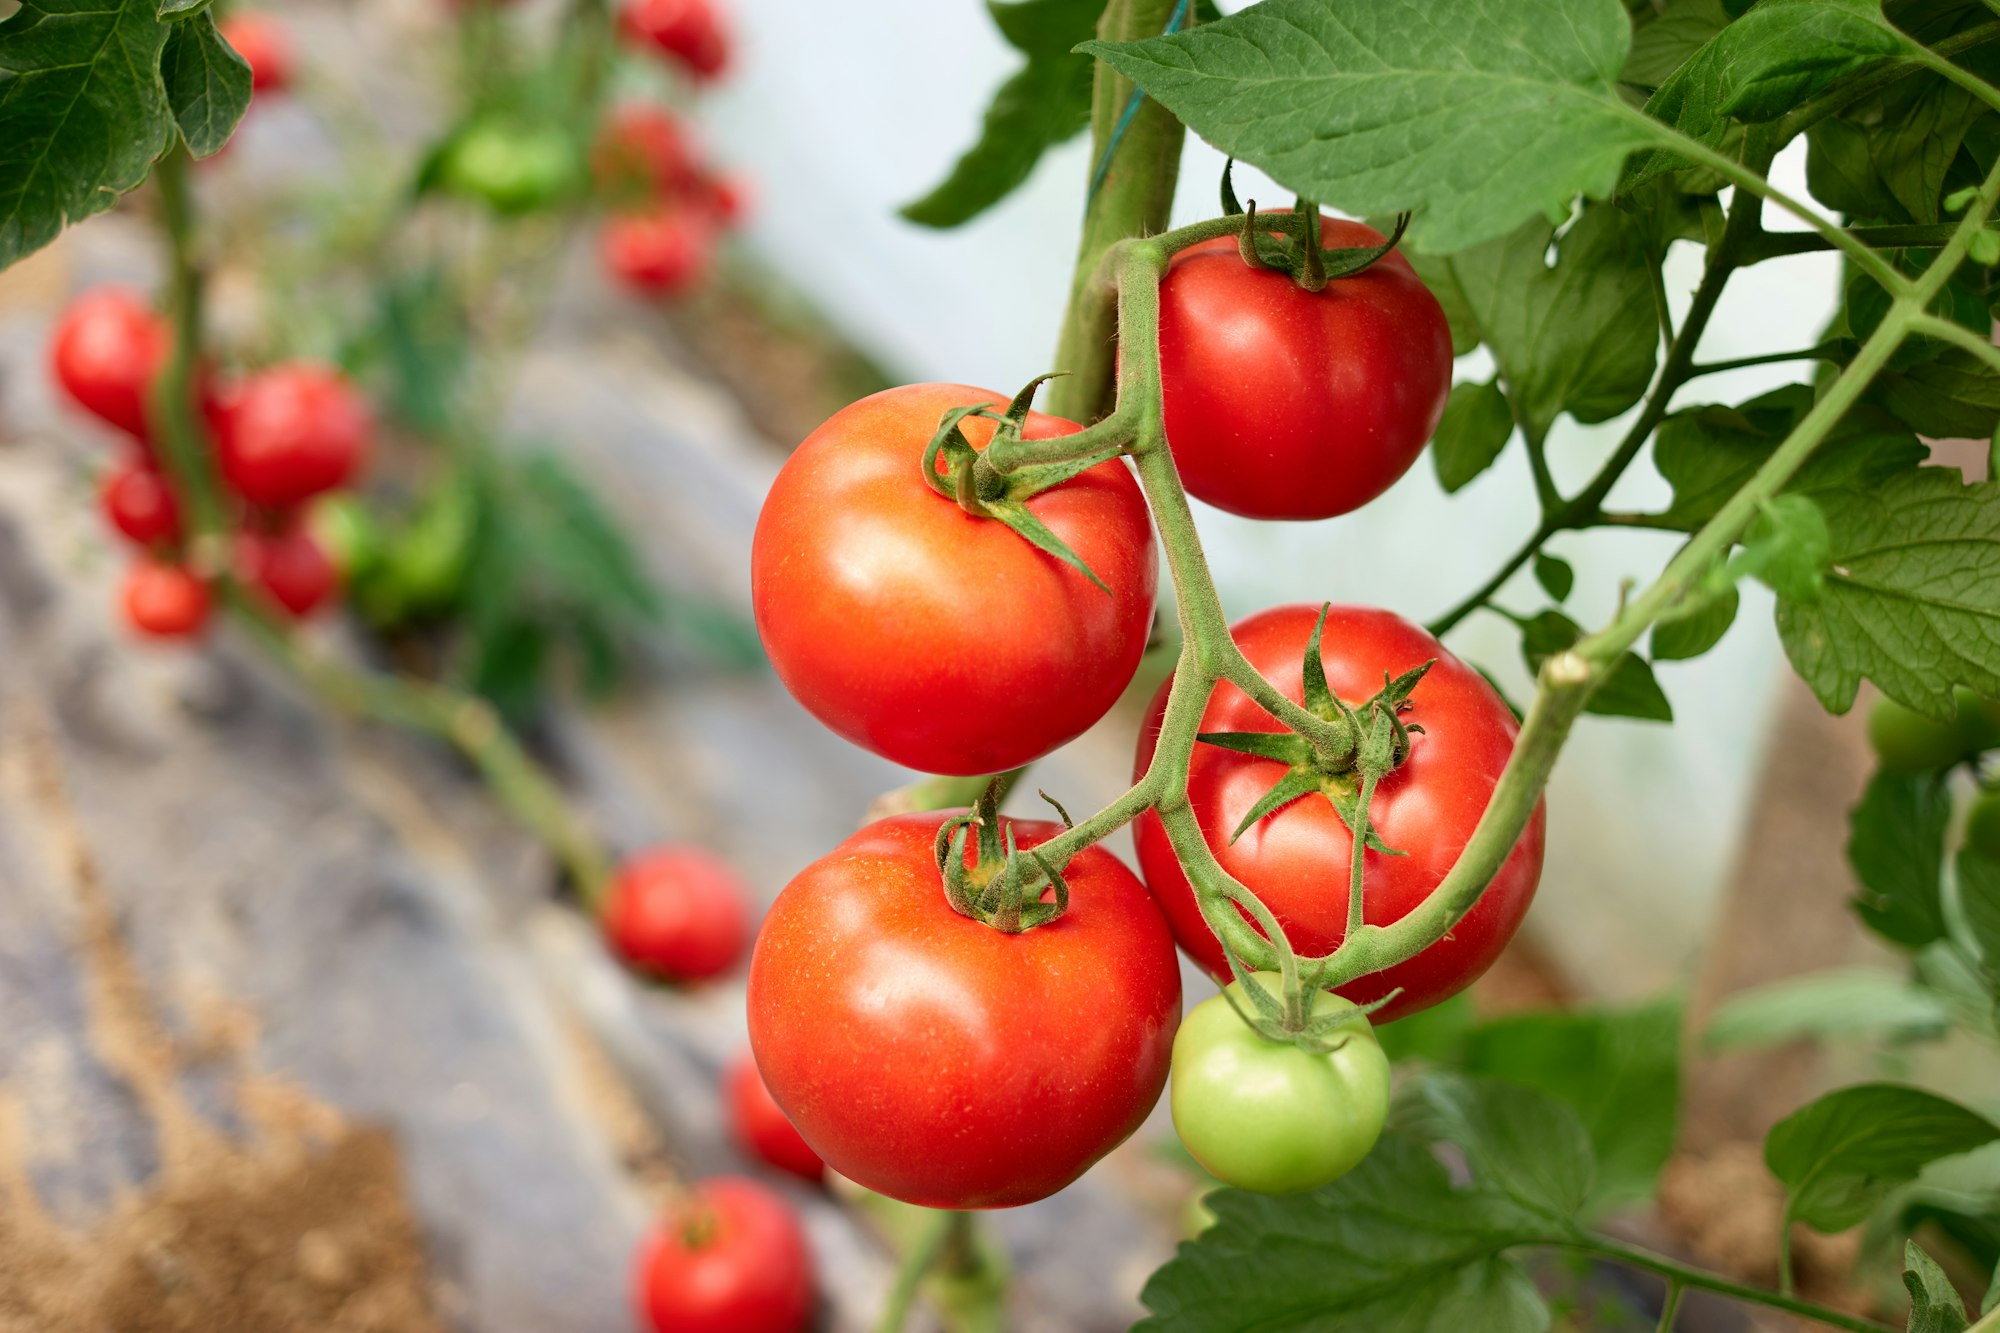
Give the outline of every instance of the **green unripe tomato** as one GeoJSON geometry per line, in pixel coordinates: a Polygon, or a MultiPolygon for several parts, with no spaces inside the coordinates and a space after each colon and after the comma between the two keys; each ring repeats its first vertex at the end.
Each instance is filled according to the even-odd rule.
{"type": "Polygon", "coordinates": [[[351,493],[340,492],[322,496],[313,502],[307,516],[308,529],[321,548],[327,553],[344,584],[349,584],[371,572],[380,562],[383,552],[383,540],[379,525],[365,505],[351,493]]]}
{"type": "Polygon", "coordinates": [[[1977,854],[1991,860],[2000,860],[2000,789],[1989,789],[1980,793],[1974,800],[1969,811],[1965,831],[1966,844],[1977,854]]]}
{"type": "Polygon", "coordinates": [[[1867,727],[1870,741],[1883,767],[1901,773],[1925,773],[1946,768],[2000,743],[2000,715],[1995,705],[1962,686],[1954,689],[1958,716],[1948,723],[1931,719],[1887,697],[1878,699],[1870,711],[1867,727]]]}
{"type": "Polygon", "coordinates": [[[436,610],[456,600],[470,558],[478,507],[467,486],[449,481],[430,496],[406,530],[402,532],[386,553],[385,568],[387,579],[394,587],[403,605],[415,611],[436,610]]]}
{"type": "Polygon", "coordinates": [[[470,127],[448,148],[441,170],[443,183],[455,193],[483,202],[503,215],[524,214],[547,208],[562,198],[576,181],[579,163],[576,152],[567,136],[555,128],[515,126],[501,122],[481,122],[470,127]]]}
{"type": "MultiPolygon", "coordinates": [[[[1368,1154],[1381,1134],[1389,1108],[1390,1064],[1366,1019],[1358,1014],[1327,1039],[1347,1038],[1336,1050],[1323,1053],[1266,1038],[1249,1028],[1220,994],[1192,1009],[1175,1038],[1171,1068],[1171,1112],[1180,1140],[1201,1165],[1226,1184],[1267,1194],[1286,1194],[1318,1188],[1346,1174],[1368,1154]]],[[[1356,1007],[1330,992],[1317,997],[1315,1015],[1356,1007]]],[[[1256,973],[1253,978],[1275,997],[1282,993],[1277,973],[1256,973]]],[[[1241,982],[1227,988],[1248,1008],[1241,982]]]]}

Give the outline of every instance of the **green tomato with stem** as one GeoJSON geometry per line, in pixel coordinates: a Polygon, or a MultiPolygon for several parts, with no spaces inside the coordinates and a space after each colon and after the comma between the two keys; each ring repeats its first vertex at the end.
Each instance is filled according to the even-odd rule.
{"type": "Polygon", "coordinates": [[[1867,725],[1869,739],[1883,767],[1899,773],[1924,773],[1944,769],[2000,744],[2000,707],[1962,686],[1954,689],[1958,715],[1951,721],[1937,721],[1886,697],[1878,699],[1871,709],[1867,725]]]}
{"type": "MultiPolygon", "coordinates": [[[[1175,1040],[1171,1066],[1171,1113],[1181,1142],[1203,1167],[1226,1184],[1267,1194],[1299,1193],[1329,1184],[1360,1164],[1380,1137],[1389,1109],[1390,1064],[1366,1018],[1359,1013],[1321,1040],[1338,1045],[1328,1051],[1265,1036],[1248,1026],[1224,994],[1199,1004],[1184,1020],[1175,1040]]],[[[1314,1000],[1314,1016],[1357,1007],[1329,991],[1314,1000]]],[[[1275,998],[1282,997],[1282,982],[1277,973],[1259,972],[1251,978],[1275,998]]],[[[1226,989],[1246,1011],[1255,1012],[1239,981],[1226,989]]]]}
{"type": "Polygon", "coordinates": [[[448,148],[441,166],[442,182],[454,193],[483,202],[500,215],[521,215],[547,208],[559,201],[578,180],[579,157],[568,136],[553,127],[518,126],[504,122],[483,121],[469,127],[448,148]]]}

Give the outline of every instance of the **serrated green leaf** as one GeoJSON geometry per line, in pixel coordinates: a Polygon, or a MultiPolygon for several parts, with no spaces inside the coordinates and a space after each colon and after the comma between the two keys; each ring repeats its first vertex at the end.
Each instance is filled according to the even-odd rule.
{"type": "Polygon", "coordinates": [[[1487,345],[1491,348],[1521,421],[1532,434],[1542,434],[1561,412],[1587,423],[1608,420],[1637,402],[1651,381],[1657,355],[1658,325],[1652,302],[1651,267],[1631,217],[1611,204],[1590,206],[1558,240],[1545,219],[1527,223],[1508,236],[1451,256],[1450,268],[1487,345]],[[1547,260],[1553,239],[1556,257],[1552,267],[1547,260]]]}
{"type": "Polygon", "coordinates": [[[1783,494],[1766,503],[1743,537],[1743,548],[1728,568],[1735,577],[1756,577],[1784,598],[1802,604],[1818,599],[1830,563],[1832,539],[1825,517],[1810,497],[1797,494],[1783,494]]]}
{"type": "Polygon", "coordinates": [[[1732,583],[1712,595],[1700,596],[1696,606],[1685,614],[1657,623],[1651,633],[1650,645],[1654,661],[1676,661],[1696,658],[1713,649],[1727,633],[1738,612],[1740,600],[1736,587],[1732,583]]]}
{"type": "Polygon", "coordinates": [[[1620,100],[1616,83],[1630,44],[1630,26],[1619,0],[1517,0],[1501,7],[1472,0],[1265,0],[1236,14],[1185,33],[1120,44],[1085,44],[1219,150],[1267,170],[1285,189],[1357,215],[1414,212],[1410,241],[1417,249],[1448,253],[1506,234],[1529,218],[1562,213],[1577,194],[1608,197],[1628,152],[1661,139],[1620,100]]]}
{"type": "Polygon", "coordinates": [[[2000,376],[1970,351],[1952,346],[1912,366],[1883,371],[1871,387],[1869,397],[1920,434],[1936,438],[1988,438],[2000,419],[2000,376]]]}
{"type": "Polygon", "coordinates": [[[1963,1333],[1969,1323],[1961,1299],[1946,1274],[1912,1239],[1906,1242],[1903,1283],[1911,1298],[1911,1311],[1907,1333],[1963,1333]]]}
{"type": "Polygon", "coordinates": [[[1850,216],[1890,222],[1932,223],[1938,221],[1946,176],[1970,127],[1986,109],[1971,93],[1937,75],[1921,70],[1815,124],[1808,132],[1808,183],[1815,199],[1850,216]]]}
{"type": "Polygon", "coordinates": [[[220,150],[228,141],[252,99],[252,79],[248,65],[220,35],[212,13],[205,10],[173,26],[162,57],[161,72],[173,114],[192,155],[203,159],[220,150]]]}
{"type": "Polygon", "coordinates": [[[1754,122],[1776,119],[1802,101],[1879,62],[1908,52],[1911,43],[1884,21],[1879,0],[1763,0],[1717,37],[1720,114],[1754,122]]]}
{"type": "Polygon", "coordinates": [[[994,205],[1026,181],[1045,152],[1079,134],[1089,124],[1093,74],[1092,60],[1071,50],[1094,33],[1106,0],[991,0],[987,7],[1006,38],[1028,61],[996,91],[985,114],[979,137],[940,184],[900,210],[902,217],[928,227],[958,227],[994,205]]]}
{"type": "Polygon", "coordinates": [[[1649,89],[1657,88],[1694,54],[1716,36],[1731,19],[1719,0],[1668,0],[1664,5],[1642,4],[1633,13],[1634,30],[1631,47],[1622,75],[1623,81],[1649,89]]]}
{"type": "Polygon", "coordinates": [[[1523,1085],[1495,1079],[1436,1072],[1404,1088],[1397,1104],[1397,1123],[1429,1139],[1452,1143],[1464,1150],[1470,1171],[1482,1185],[1501,1191],[1523,1208],[1566,1220],[1574,1217],[1590,1196],[1595,1183],[1595,1166],[1589,1136],[1579,1116],[1567,1105],[1523,1085]]]}
{"type": "Polygon", "coordinates": [[[1850,813],[1847,858],[1862,888],[1852,903],[1864,922],[1880,936],[1905,947],[1916,948],[1944,936],[1944,922],[1941,895],[1945,835],[1952,811],[1948,788],[1938,774],[1901,774],[1882,769],[1874,775],[1861,800],[1850,813]]]}
{"type": "Polygon", "coordinates": [[[152,163],[173,143],[174,124],[159,70],[169,28],[158,20],[154,0],[30,0],[0,24],[0,159],[0,269],[46,244],[66,225],[103,211],[144,180],[152,163]]]}
{"type": "MultiPolygon", "coordinates": [[[[1458,1189],[1423,1137],[1393,1126],[1362,1165],[1332,1186],[1300,1196],[1268,1197],[1226,1189],[1208,1197],[1219,1221],[1152,1275],[1141,1297],[1153,1315],[1135,1327],[1148,1333],[1206,1333],[1219,1328],[1255,1328],[1272,1333],[1377,1333],[1390,1328],[1403,1333],[1547,1333],[1550,1313],[1525,1272],[1503,1255],[1510,1248],[1558,1240],[1572,1234],[1566,1220],[1522,1205],[1483,1178],[1458,1189]]],[[[1530,1106],[1548,1112],[1482,1137],[1485,1142],[1508,1139],[1532,1156],[1524,1171],[1561,1160],[1582,1138],[1562,1136],[1564,1109],[1538,1098],[1530,1106]]]]}
{"type": "Polygon", "coordinates": [[[1588,1192],[1585,1212],[1593,1213],[1650,1197],[1658,1174],[1673,1149],[1677,1126],[1681,1005],[1675,999],[1623,1009],[1604,1008],[1512,1015],[1482,1024],[1463,1035],[1459,1066],[1469,1073],[1488,1075],[1529,1087],[1568,1106],[1578,1116],[1589,1139],[1596,1163],[1595,1184],[1588,1192]]]}
{"type": "Polygon", "coordinates": [[[1496,382],[1485,383],[1463,382],[1453,387],[1430,447],[1440,486],[1448,493],[1455,493],[1487,469],[1499,456],[1515,426],[1506,397],[1496,382]]]}
{"type": "Polygon", "coordinates": [[[1933,716],[1948,716],[1955,707],[1951,688],[1960,683],[1992,697],[2000,692],[2000,483],[1962,484],[1957,471],[1919,467],[1868,485],[1813,492],[1830,531],[1832,567],[1816,601],[1779,600],[1777,624],[1790,661],[1830,712],[1846,712],[1864,676],[1904,704],[1933,716]]]}
{"type": "Polygon", "coordinates": [[[1767,1135],[1764,1154],[1767,1166],[1788,1189],[1790,1216],[1828,1234],[1860,1223],[1894,1185],[1913,1180],[1928,1162],[1974,1149],[2000,1137],[2000,1126],[1956,1103],[1912,1087],[1872,1083],[1830,1093],[1780,1121],[1767,1135]]]}
{"type": "Polygon", "coordinates": [[[1705,1033],[1705,1042],[1713,1049],[1776,1044],[1802,1038],[1836,1040],[1916,1033],[1940,1033],[1950,1026],[1951,1010],[1931,991],[1898,974],[1878,968],[1858,967],[1817,972],[1732,994],[1716,1008],[1705,1033]]]}
{"type": "Polygon", "coordinates": [[[1566,600],[1574,586],[1575,578],[1574,570],[1566,561],[1545,552],[1538,552],[1533,563],[1534,575],[1537,581],[1553,600],[1559,603],[1566,600]]]}

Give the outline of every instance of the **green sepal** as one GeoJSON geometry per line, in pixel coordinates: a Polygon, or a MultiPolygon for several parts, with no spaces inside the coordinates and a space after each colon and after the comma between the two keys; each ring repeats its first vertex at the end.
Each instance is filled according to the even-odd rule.
{"type": "Polygon", "coordinates": [[[1330,611],[1330,603],[1323,603],[1308,641],[1302,665],[1302,678],[1304,706],[1310,711],[1324,717],[1334,704],[1334,696],[1325,677],[1322,650],[1323,628],[1330,611]]]}
{"type": "MultiPolygon", "coordinates": [[[[1325,793],[1351,834],[1359,818],[1359,804],[1358,793],[1328,789],[1325,793]]],[[[1381,840],[1371,820],[1365,843],[1367,850],[1391,856],[1407,856],[1407,851],[1391,848],[1381,840]]]]}
{"type": "Polygon", "coordinates": [[[1010,500],[988,505],[988,515],[1005,524],[1043,552],[1061,560],[1081,573],[1108,596],[1111,590],[1080,557],[1021,502],[1010,500]]]}
{"type": "Polygon", "coordinates": [[[1234,157],[1228,157],[1225,162],[1220,181],[1220,198],[1222,215],[1232,217],[1244,214],[1244,209],[1235,191],[1233,183],[1233,173],[1234,157]]]}
{"type": "Polygon", "coordinates": [[[1309,768],[1295,768],[1270,789],[1249,811],[1229,837],[1232,844],[1261,819],[1305,795],[1323,789],[1323,780],[1316,770],[1309,768]]]}
{"type": "Polygon", "coordinates": [[[1310,764],[1313,757],[1310,743],[1297,734],[1289,732],[1204,732],[1197,735],[1197,741],[1237,752],[1279,761],[1292,765],[1310,764]]]}

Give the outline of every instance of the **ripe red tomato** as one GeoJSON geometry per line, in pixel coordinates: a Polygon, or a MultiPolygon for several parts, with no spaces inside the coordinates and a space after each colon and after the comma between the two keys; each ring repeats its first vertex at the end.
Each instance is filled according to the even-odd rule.
{"type": "Polygon", "coordinates": [[[720,975],[735,966],[749,943],[748,891],[734,870],[709,851],[689,845],[662,845],[632,857],[619,868],[601,906],[601,924],[611,949],[631,966],[676,981],[697,981],[720,975]]]}
{"type": "Polygon", "coordinates": [[[702,1182],[675,1203],[642,1243],[635,1266],[635,1298],[641,1321],[655,1333],[801,1333],[811,1322],[815,1298],[812,1258],[803,1228],[788,1203],[757,1182],[737,1177],[715,1177],[702,1182]]]}
{"type": "Polygon", "coordinates": [[[620,12],[620,29],[628,41],[641,48],[652,47],[681,63],[696,79],[706,80],[718,77],[728,64],[730,43],[726,31],[709,0],[627,0],[620,12]]]}
{"type": "MultiPolygon", "coordinates": [[[[1394,676],[1434,658],[1437,662],[1415,689],[1403,720],[1421,727],[1404,762],[1378,784],[1368,819],[1382,842],[1405,856],[1366,855],[1364,918],[1377,926],[1400,920],[1427,898],[1455,862],[1483,812],[1518,733],[1513,715],[1485,679],[1419,627],[1378,608],[1335,606],[1325,624],[1321,649],[1329,687],[1352,705],[1380,691],[1386,671],[1394,676]]],[[[1326,797],[1309,793],[1260,820],[1232,844],[1228,837],[1247,813],[1287,773],[1284,763],[1198,743],[1188,773],[1188,799],[1220,865],[1260,896],[1303,956],[1328,953],[1345,937],[1351,846],[1349,830],[1326,797]]],[[[1424,1009],[1461,991],[1487,969],[1514,934],[1532,902],[1543,859],[1545,811],[1540,808],[1480,901],[1443,940],[1403,963],[1340,988],[1340,995],[1364,1004],[1401,987],[1402,995],[1372,1017],[1379,1024],[1424,1009]]],[[[1140,866],[1184,950],[1219,980],[1229,975],[1222,948],[1203,918],[1158,817],[1149,811],[1134,824],[1140,866]]],[[[1252,665],[1290,698],[1303,701],[1302,662],[1319,608],[1296,604],[1268,609],[1238,622],[1231,631],[1252,665]]],[[[1218,685],[1201,719],[1203,732],[1276,732],[1283,727],[1232,684],[1218,685]]],[[[1136,767],[1142,772],[1153,755],[1168,689],[1162,686],[1141,733],[1136,767]]]]}
{"type": "Polygon", "coordinates": [[[674,296],[693,288],[707,274],[715,245],[711,222],[696,211],[677,207],[661,207],[644,213],[616,215],[605,221],[601,239],[601,254],[607,270],[621,283],[645,296],[674,296]]]}
{"type": "MultiPolygon", "coordinates": [[[[1165,432],[1188,493],[1231,512],[1264,519],[1320,519],[1350,512],[1378,496],[1407,471],[1437,427],[1450,389],[1453,353],[1443,309],[1400,254],[1390,253],[1359,274],[1333,280],[1318,293],[1304,291],[1288,275],[1244,264],[1235,237],[1223,237],[1176,254],[1161,285],[1159,338],[1165,432]]],[[[1378,246],[1384,237],[1362,223],[1324,217],[1322,239],[1330,247],[1378,246]]]]}
{"type": "Polygon", "coordinates": [[[106,474],[100,487],[100,501],[107,518],[115,529],[133,543],[144,546],[179,542],[182,533],[178,503],[170,484],[141,457],[122,462],[106,474]]]}
{"type": "Polygon", "coordinates": [[[282,23],[269,15],[257,12],[238,12],[220,21],[218,27],[222,36],[251,69],[253,92],[282,91],[292,84],[295,64],[295,54],[290,32],[282,23]]]}
{"type": "Polygon", "coordinates": [[[57,383],[81,407],[144,442],[148,439],[147,394],[171,353],[171,327],[139,294],[122,287],[100,287],[85,293],[70,305],[56,326],[51,343],[52,370],[57,383]]]}
{"type": "Polygon", "coordinates": [[[698,204],[712,215],[721,227],[730,228],[741,226],[749,210],[749,190],[741,178],[732,174],[704,171],[695,182],[692,190],[698,204]]]}
{"type": "Polygon", "coordinates": [[[121,598],[127,621],[142,634],[160,638],[192,637],[202,629],[211,613],[212,599],[207,585],[181,565],[142,556],[128,569],[121,598]]]}
{"type": "MultiPolygon", "coordinates": [[[[753,599],[759,632],[780,678],[807,709],[838,734],[896,762],[928,772],[965,775],[998,772],[1038,758],[1081,733],[1105,714],[1131,680],[1150,632],[1157,576],[1150,520],[1137,484],[1122,460],[1111,460],[1031,499],[1027,507],[1103,580],[1111,595],[997,520],[972,516],[924,483],[923,453],[943,414],[952,407],[1007,401],[989,391],[951,383],[887,389],[840,410],[793,451],[768,494],[755,531],[752,558],[753,599]]],[[[1076,432],[1076,424],[1034,412],[1025,422],[1028,439],[1076,432]]],[[[975,449],[987,446],[993,422],[967,417],[963,429],[975,449]]]]}
{"type": "MultiPolygon", "coordinates": [[[[934,840],[946,814],[889,817],[861,830],[790,882],[767,916],[753,955],[748,990],[749,1033],[759,1069],[775,1101],[829,1167],[871,1189],[922,1206],[959,1209],[1013,1206],[1041,1199],[1070,1183],[1139,1127],[1161,1094],[1180,1011],[1179,972],[1168,928],[1138,880],[1106,850],[1088,847],[1068,864],[1069,910],[1048,924],[1010,935],[954,911],[934,860],[934,840]]],[[[1056,824],[1007,820],[1024,849],[1060,833],[1056,824]]]]}
{"type": "Polygon", "coordinates": [[[724,1079],[724,1093],[734,1138],[741,1150],[768,1164],[816,1183],[824,1178],[825,1165],[784,1114],[770,1094],[750,1053],[745,1052],[731,1064],[724,1079]]]}
{"type": "Polygon", "coordinates": [[[678,194],[696,179],[697,157],[680,122],[670,111],[651,103],[628,103],[613,109],[606,118],[591,155],[592,171],[601,189],[616,196],[636,198],[662,198],[678,194]]]}
{"type": "Polygon", "coordinates": [[[274,604],[295,619],[306,617],[333,598],[339,587],[339,573],[328,555],[311,533],[302,528],[276,534],[244,533],[238,537],[237,554],[240,577],[266,593],[274,604]]]}
{"type": "Polygon", "coordinates": [[[338,371],[312,362],[284,364],[252,375],[210,407],[210,415],[222,477],[237,494],[254,505],[285,509],[345,483],[359,471],[369,450],[373,429],[372,415],[365,401],[338,371]]]}

